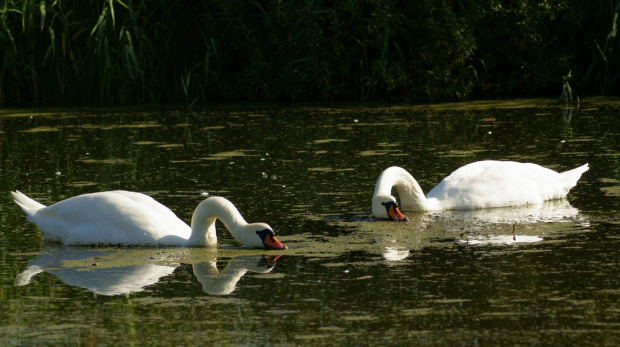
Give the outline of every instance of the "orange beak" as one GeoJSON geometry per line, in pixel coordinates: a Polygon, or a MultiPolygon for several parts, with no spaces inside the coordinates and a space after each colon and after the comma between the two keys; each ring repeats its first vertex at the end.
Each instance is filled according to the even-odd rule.
{"type": "Polygon", "coordinates": [[[287,247],[280,242],[275,238],[275,236],[267,234],[263,242],[267,249],[268,248],[278,250],[286,249],[287,247]]]}
{"type": "Polygon", "coordinates": [[[403,215],[399,210],[397,206],[390,206],[389,210],[388,211],[388,216],[392,219],[399,221],[408,221],[408,218],[403,215]]]}

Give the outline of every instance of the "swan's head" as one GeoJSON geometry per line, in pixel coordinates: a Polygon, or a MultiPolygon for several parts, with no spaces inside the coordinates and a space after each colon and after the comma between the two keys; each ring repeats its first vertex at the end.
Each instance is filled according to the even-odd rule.
{"type": "Polygon", "coordinates": [[[390,195],[377,194],[373,197],[372,204],[372,213],[375,218],[380,219],[389,219],[399,221],[408,221],[408,218],[403,215],[400,211],[398,205],[394,196],[390,195]]]}
{"type": "Polygon", "coordinates": [[[274,232],[268,224],[262,223],[255,223],[248,226],[251,228],[250,236],[253,236],[247,242],[243,242],[245,246],[251,248],[262,248],[276,250],[280,250],[288,248],[277,239],[274,232]]]}

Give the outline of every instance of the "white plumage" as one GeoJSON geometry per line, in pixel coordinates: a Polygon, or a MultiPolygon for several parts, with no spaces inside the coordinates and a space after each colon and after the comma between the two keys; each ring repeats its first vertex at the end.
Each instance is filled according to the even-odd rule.
{"type": "Polygon", "coordinates": [[[372,204],[373,215],[377,218],[386,219],[401,219],[406,218],[392,204],[396,204],[396,199],[391,194],[392,188],[396,189],[399,194],[402,209],[406,211],[423,211],[488,208],[539,204],[545,201],[564,198],[575,185],[583,173],[589,169],[588,164],[561,173],[530,163],[522,163],[510,161],[478,161],[461,167],[445,178],[425,196],[417,181],[405,170],[399,167],[391,167],[382,172],[375,187],[372,204]]]}
{"type": "Polygon", "coordinates": [[[215,221],[219,218],[235,238],[247,248],[271,248],[280,249],[285,248],[276,238],[270,226],[264,223],[247,223],[233,204],[223,197],[209,197],[199,204],[194,213],[191,227],[181,220],[169,209],[149,196],[139,193],[119,190],[79,195],[48,206],[42,205],[19,191],[12,192],[14,200],[27,215],[27,220],[37,225],[45,240],[54,241],[69,245],[121,245],[212,246],[217,244],[215,221]]]}

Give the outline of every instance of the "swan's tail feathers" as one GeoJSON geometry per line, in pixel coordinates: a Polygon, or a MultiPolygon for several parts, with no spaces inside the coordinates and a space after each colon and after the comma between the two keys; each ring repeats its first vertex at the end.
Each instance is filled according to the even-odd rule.
{"type": "Polygon", "coordinates": [[[44,271],[42,268],[37,265],[31,265],[25,270],[16,277],[15,284],[17,286],[21,286],[29,284],[31,281],[32,277],[44,271]]]}
{"type": "Polygon", "coordinates": [[[575,186],[583,173],[589,170],[589,167],[587,163],[583,165],[574,169],[563,172],[561,174],[566,187],[569,189],[575,186]]]}
{"type": "Polygon", "coordinates": [[[30,198],[24,194],[16,190],[17,191],[11,193],[15,202],[28,216],[32,216],[39,210],[46,207],[46,206],[30,198]]]}

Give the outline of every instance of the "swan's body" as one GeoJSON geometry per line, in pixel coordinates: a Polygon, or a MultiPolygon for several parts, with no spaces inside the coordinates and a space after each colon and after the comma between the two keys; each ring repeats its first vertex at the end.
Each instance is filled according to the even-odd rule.
{"type": "Polygon", "coordinates": [[[561,173],[530,163],[521,163],[509,161],[480,161],[468,164],[458,169],[445,178],[425,196],[417,181],[405,170],[399,167],[390,167],[379,176],[373,196],[372,207],[374,218],[403,220],[407,219],[399,212],[395,197],[391,195],[392,188],[396,188],[399,194],[402,209],[406,211],[426,211],[488,208],[539,204],[545,201],[564,198],[575,185],[583,173],[589,169],[588,164],[561,173]]]}
{"type": "Polygon", "coordinates": [[[14,200],[27,213],[27,220],[35,224],[41,231],[45,240],[60,242],[66,245],[107,245],[194,246],[213,246],[217,244],[215,221],[220,219],[236,239],[248,248],[260,248],[283,249],[283,245],[276,239],[270,226],[264,223],[247,223],[233,204],[223,197],[209,197],[200,203],[193,214],[191,227],[181,220],[169,209],[152,198],[144,194],[119,190],[80,195],[62,201],[46,207],[18,191],[12,193],[14,200]]]}

